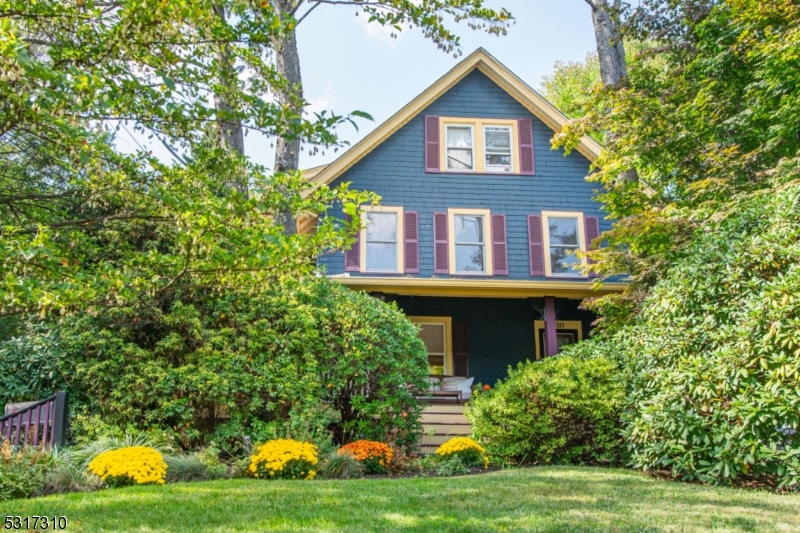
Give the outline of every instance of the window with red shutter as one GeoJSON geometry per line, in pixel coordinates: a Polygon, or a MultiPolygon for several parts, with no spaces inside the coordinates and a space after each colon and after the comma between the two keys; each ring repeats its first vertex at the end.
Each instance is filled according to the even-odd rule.
{"type": "Polygon", "coordinates": [[[491,219],[493,255],[494,268],[493,271],[494,275],[508,275],[507,237],[506,232],[506,219],[505,215],[492,215],[491,219]]]}

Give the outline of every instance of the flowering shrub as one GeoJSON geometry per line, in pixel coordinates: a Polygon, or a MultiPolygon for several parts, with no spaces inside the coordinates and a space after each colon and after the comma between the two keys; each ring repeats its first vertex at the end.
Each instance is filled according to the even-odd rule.
{"type": "Polygon", "coordinates": [[[384,443],[366,440],[359,440],[341,447],[337,452],[341,454],[349,454],[362,464],[366,473],[383,473],[388,470],[394,453],[390,446],[384,443]]]}
{"type": "Polygon", "coordinates": [[[103,482],[111,486],[121,486],[133,484],[165,484],[167,466],[160,452],[147,446],[133,446],[106,451],[100,454],[91,461],[88,466],[89,472],[94,474],[101,478],[103,482]]]}
{"type": "Polygon", "coordinates": [[[476,442],[472,439],[467,437],[456,437],[440,445],[436,451],[436,456],[441,459],[447,460],[456,457],[466,466],[481,466],[488,469],[489,460],[485,450],[476,442]]]}
{"type": "Polygon", "coordinates": [[[315,468],[318,462],[317,447],[310,443],[300,442],[290,439],[277,439],[269,441],[258,448],[256,453],[252,455],[248,473],[256,478],[275,479],[313,479],[316,475],[315,468]]]}

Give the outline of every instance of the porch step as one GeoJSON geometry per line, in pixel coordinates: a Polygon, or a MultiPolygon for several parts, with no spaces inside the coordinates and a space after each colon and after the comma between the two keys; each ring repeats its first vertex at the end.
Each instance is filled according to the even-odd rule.
{"type": "Polygon", "coordinates": [[[433,454],[438,446],[454,437],[471,435],[471,425],[463,413],[464,405],[444,405],[438,404],[426,407],[423,411],[421,420],[423,431],[419,447],[419,452],[424,455],[433,454]]]}

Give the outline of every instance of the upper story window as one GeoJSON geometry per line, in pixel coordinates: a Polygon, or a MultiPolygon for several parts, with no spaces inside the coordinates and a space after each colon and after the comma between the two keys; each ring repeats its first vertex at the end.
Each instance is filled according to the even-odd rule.
{"type": "Polygon", "coordinates": [[[450,233],[450,273],[458,275],[492,275],[492,255],[490,219],[491,215],[489,210],[479,209],[448,209],[450,233]]]}
{"type": "Polygon", "coordinates": [[[425,116],[425,168],[427,172],[482,173],[534,175],[533,147],[533,127],[531,118],[512,119],[495,119],[425,116]]]}
{"type": "Polygon", "coordinates": [[[448,170],[470,171],[474,171],[474,129],[472,125],[467,124],[465,125],[448,125],[445,127],[446,137],[446,166],[448,170]]]}
{"type": "Polygon", "coordinates": [[[403,273],[403,207],[375,206],[364,207],[362,209],[362,220],[364,227],[361,231],[360,239],[361,271],[372,273],[403,273]]]}
{"type": "Polygon", "coordinates": [[[583,277],[581,270],[583,261],[575,252],[585,250],[585,238],[583,232],[584,225],[583,214],[575,212],[551,212],[542,212],[544,235],[546,272],[548,276],[563,277],[583,277]]]}
{"type": "Polygon", "coordinates": [[[512,140],[513,132],[511,126],[484,126],[485,168],[487,172],[514,172],[513,159],[512,140]]]}

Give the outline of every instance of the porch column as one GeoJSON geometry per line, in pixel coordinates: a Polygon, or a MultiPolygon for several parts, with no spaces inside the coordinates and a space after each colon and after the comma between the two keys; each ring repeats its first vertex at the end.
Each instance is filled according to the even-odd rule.
{"type": "Polygon", "coordinates": [[[545,307],[545,338],[546,342],[545,349],[545,356],[552,356],[558,354],[558,349],[556,327],[556,323],[555,302],[553,297],[548,297],[544,299],[545,307]]]}

